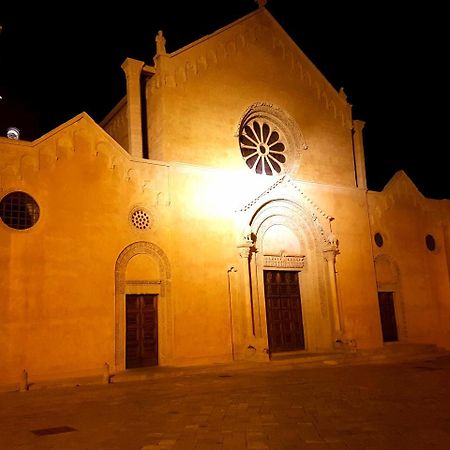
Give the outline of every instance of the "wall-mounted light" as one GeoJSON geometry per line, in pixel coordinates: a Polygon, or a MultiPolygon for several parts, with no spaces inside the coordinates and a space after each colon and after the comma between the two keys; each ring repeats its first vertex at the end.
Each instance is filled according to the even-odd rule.
{"type": "Polygon", "coordinates": [[[9,127],[7,130],[7,136],[8,138],[18,140],[20,136],[20,131],[18,128],[14,127],[9,127]]]}

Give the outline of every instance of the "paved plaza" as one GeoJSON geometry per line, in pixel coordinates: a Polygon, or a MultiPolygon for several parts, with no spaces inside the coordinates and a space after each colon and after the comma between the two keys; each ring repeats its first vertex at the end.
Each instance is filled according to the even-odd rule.
{"type": "Polygon", "coordinates": [[[227,365],[212,367],[207,370],[192,369],[183,371],[136,371],[128,379],[109,384],[96,383],[65,386],[58,385],[35,387],[26,392],[0,392],[0,449],[152,450],[175,449],[183,450],[298,449],[324,450],[417,449],[450,449],[450,357],[446,355],[411,361],[338,365],[318,364],[314,365],[257,363],[244,365],[227,365]]]}

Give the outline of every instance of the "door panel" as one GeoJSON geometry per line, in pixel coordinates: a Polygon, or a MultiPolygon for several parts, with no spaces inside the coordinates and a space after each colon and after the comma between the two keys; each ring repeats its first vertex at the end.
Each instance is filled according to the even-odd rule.
{"type": "Polygon", "coordinates": [[[300,350],[305,349],[300,295],[299,287],[298,272],[292,271],[276,271],[268,270],[264,272],[264,280],[269,349],[270,353],[287,351],[300,350]]]}
{"type": "Polygon", "coordinates": [[[378,297],[380,313],[381,324],[383,337],[383,341],[386,342],[398,341],[398,334],[396,321],[395,308],[393,296],[393,292],[378,292],[378,297]]]}
{"type": "Polygon", "coordinates": [[[126,368],[130,368],[143,367],[157,365],[158,361],[157,312],[157,295],[126,295],[126,368]]]}

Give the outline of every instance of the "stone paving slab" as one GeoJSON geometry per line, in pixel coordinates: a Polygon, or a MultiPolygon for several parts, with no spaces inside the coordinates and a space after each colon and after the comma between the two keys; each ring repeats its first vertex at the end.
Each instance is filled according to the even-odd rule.
{"type": "Polygon", "coordinates": [[[419,360],[384,364],[309,367],[293,364],[276,368],[264,366],[241,367],[224,373],[223,367],[208,371],[102,385],[56,386],[24,392],[8,392],[0,394],[0,449],[123,450],[229,450],[252,449],[285,450],[295,449],[330,450],[450,449],[450,356],[444,356],[419,360]],[[53,429],[70,426],[75,431],[38,435],[32,431],[53,429]]]}

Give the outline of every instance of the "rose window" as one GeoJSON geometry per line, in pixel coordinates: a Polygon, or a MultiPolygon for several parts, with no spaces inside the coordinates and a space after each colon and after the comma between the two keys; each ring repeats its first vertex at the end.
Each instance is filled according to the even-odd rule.
{"type": "Polygon", "coordinates": [[[144,230],[149,228],[151,224],[151,219],[149,215],[144,211],[140,209],[136,209],[132,214],[131,217],[131,221],[135,228],[136,228],[140,230],[144,230]]]}
{"type": "Polygon", "coordinates": [[[253,170],[258,174],[274,175],[283,171],[283,165],[286,161],[285,153],[285,145],[281,140],[279,132],[273,129],[271,125],[265,122],[253,120],[248,122],[242,129],[239,140],[240,142],[241,153],[248,167],[253,170]]]}

